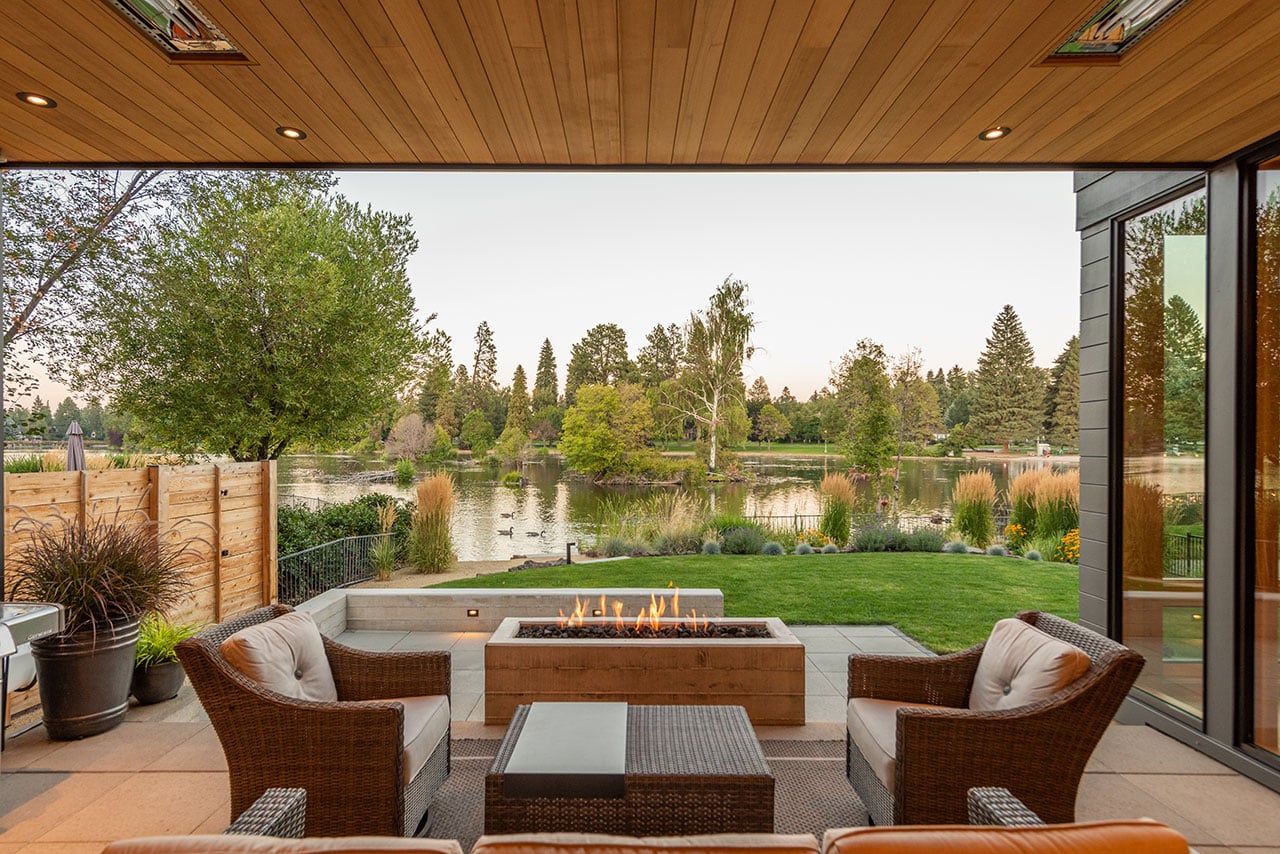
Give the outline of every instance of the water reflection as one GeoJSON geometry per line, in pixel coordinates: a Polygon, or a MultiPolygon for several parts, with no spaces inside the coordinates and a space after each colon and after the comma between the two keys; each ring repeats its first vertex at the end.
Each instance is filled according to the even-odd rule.
{"type": "MultiPolygon", "coordinates": [[[[454,520],[457,552],[461,560],[505,559],[514,555],[563,555],[566,542],[594,544],[597,522],[608,505],[644,497],[657,488],[601,486],[563,479],[558,457],[550,457],[525,466],[526,486],[510,489],[498,482],[502,472],[492,468],[470,467],[452,470],[459,488],[454,520]]],[[[754,480],[695,491],[695,496],[720,512],[782,517],[820,513],[817,486],[826,471],[842,471],[839,460],[805,456],[743,456],[744,468],[756,475],[754,480]]],[[[373,491],[412,500],[414,490],[391,483],[368,484],[342,480],[360,471],[385,468],[385,462],[337,455],[300,455],[281,458],[278,470],[279,492],[343,503],[373,491]]],[[[900,489],[904,504],[925,513],[945,508],[955,479],[965,471],[986,467],[992,472],[998,489],[1006,490],[1009,480],[1030,467],[1076,467],[1074,457],[1067,463],[1029,458],[1009,460],[904,460],[900,489]]],[[[871,501],[871,486],[859,483],[860,496],[871,501]]]]}

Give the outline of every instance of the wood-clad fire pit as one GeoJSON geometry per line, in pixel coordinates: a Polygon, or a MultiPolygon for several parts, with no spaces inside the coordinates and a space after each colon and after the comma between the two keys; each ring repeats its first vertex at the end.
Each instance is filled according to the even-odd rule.
{"type": "Polygon", "coordinates": [[[610,613],[607,603],[579,605],[572,616],[559,618],[509,618],[503,621],[485,646],[485,723],[492,725],[508,724],[517,706],[538,701],[624,702],[646,705],[742,705],[755,725],[803,725],[805,718],[805,646],[776,618],[714,618],[679,614],[678,593],[671,608],[658,599],[637,618],[623,617],[619,609],[612,617],[587,616],[587,612],[610,613]]]}

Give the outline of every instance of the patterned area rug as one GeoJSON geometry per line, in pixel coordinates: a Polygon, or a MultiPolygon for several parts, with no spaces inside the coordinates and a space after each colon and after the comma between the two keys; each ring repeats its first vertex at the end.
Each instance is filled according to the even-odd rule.
{"type": "MultiPolygon", "coordinates": [[[[820,839],[826,828],[868,824],[867,812],[845,778],[844,743],[840,741],[794,741],[766,740],[760,743],[775,778],[775,831],[779,833],[809,833],[820,839]]],[[[427,836],[458,839],[464,851],[469,851],[483,831],[483,787],[485,775],[499,746],[499,740],[462,739],[452,742],[452,771],[431,805],[427,836]]]]}

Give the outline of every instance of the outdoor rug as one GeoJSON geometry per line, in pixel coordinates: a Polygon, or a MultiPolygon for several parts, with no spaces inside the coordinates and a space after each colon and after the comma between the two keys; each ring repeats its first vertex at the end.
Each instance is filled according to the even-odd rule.
{"type": "MultiPolygon", "coordinates": [[[[868,825],[867,811],[845,779],[844,741],[799,741],[763,740],[761,746],[775,778],[775,833],[810,833],[820,840],[826,828],[868,825]]],[[[430,819],[426,833],[429,837],[458,839],[464,851],[469,851],[483,831],[483,781],[501,742],[495,739],[464,739],[452,741],[451,774],[438,792],[430,808],[430,819]]]]}

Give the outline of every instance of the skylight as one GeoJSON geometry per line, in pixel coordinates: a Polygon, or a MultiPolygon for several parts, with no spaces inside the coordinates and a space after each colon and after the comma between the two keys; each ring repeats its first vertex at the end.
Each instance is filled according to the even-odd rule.
{"type": "Polygon", "coordinates": [[[200,57],[240,57],[240,49],[193,3],[182,0],[106,0],[164,50],[175,57],[195,58],[200,57]]]}
{"type": "Polygon", "coordinates": [[[1123,53],[1143,36],[1170,16],[1189,0],[1110,0],[1097,12],[1069,39],[1054,52],[1054,57],[1116,56],[1123,53]]]}

